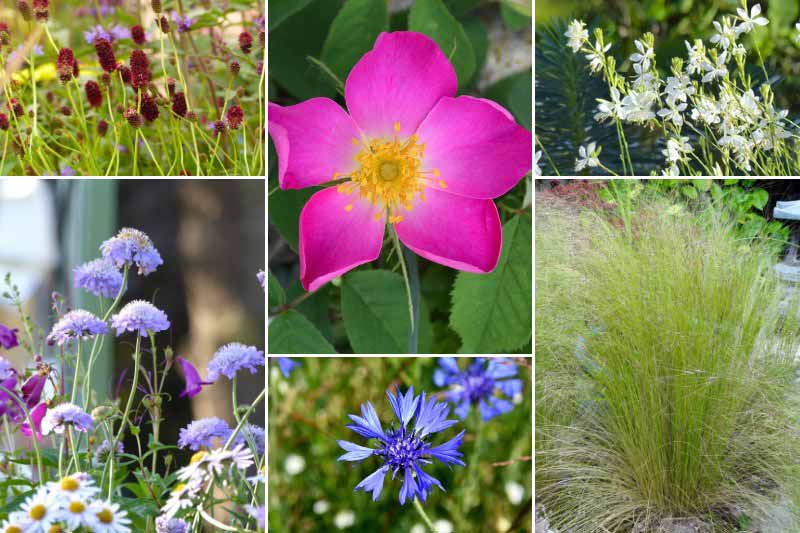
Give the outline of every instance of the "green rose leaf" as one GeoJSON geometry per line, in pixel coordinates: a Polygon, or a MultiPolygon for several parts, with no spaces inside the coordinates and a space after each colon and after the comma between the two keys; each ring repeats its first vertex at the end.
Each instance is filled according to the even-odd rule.
{"type": "Polygon", "coordinates": [[[270,32],[277,27],[284,21],[292,15],[301,10],[309,4],[312,0],[271,0],[269,3],[269,30],[270,32]]]}
{"type": "Polygon", "coordinates": [[[271,271],[268,271],[268,304],[270,308],[273,308],[285,304],[285,294],[283,289],[277,279],[271,271]]]}
{"type": "Polygon", "coordinates": [[[460,87],[465,87],[471,79],[476,67],[475,55],[464,28],[450,12],[441,0],[416,0],[409,13],[409,30],[426,34],[434,40],[453,64],[458,78],[460,87]]]}
{"type": "Polygon", "coordinates": [[[488,274],[475,274],[460,272],[456,279],[452,294],[453,305],[450,317],[450,325],[462,339],[461,353],[500,353],[513,351],[525,345],[531,339],[532,307],[532,223],[529,215],[517,215],[503,226],[503,246],[499,262],[494,271],[488,274]]]}
{"type": "Polygon", "coordinates": [[[279,315],[272,320],[268,328],[268,341],[270,353],[283,354],[332,354],[336,353],[333,347],[315,327],[311,322],[295,310],[290,310],[279,315]]]}
{"type": "Polygon", "coordinates": [[[347,0],[333,21],[324,44],[322,51],[321,59],[341,81],[345,80],[348,74],[359,58],[373,47],[375,41],[380,33],[388,30],[388,14],[385,0],[347,0]]]}

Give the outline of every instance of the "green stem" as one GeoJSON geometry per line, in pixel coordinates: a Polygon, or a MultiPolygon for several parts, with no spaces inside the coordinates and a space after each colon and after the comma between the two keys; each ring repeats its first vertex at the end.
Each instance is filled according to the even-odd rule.
{"type": "Polygon", "coordinates": [[[46,481],[43,475],[41,455],[36,434],[35,426],[26,405],[15,393],[0,385],[0,392],[3,392],[19,406],[25,414],[27,422],[32,433],[31,438],[35,453],[37,462],[37,467],[40,486],[46,481]]]}
{"type": "Polygon", "coordinates": [[[416,332],[417,326],[415,317],[418,313],[415,312],[414,300],[412,296],[412,290],[403,250],[403,248],[395,231],[392,229],[391,233],[393,238],[396,254],[401,267],[406,289],[410,322],[409,343],[409,353],[416,353],[416,332]],[[412,346],[412,339],[414,341],[412,346]]]}
{"type": "Polygon", "coordinates": [[[412,323],[408,340],[408,354],[414,354],[418,353],[419,322],[419,313],[420,287],[419,274],[416,256],[413,252],[406,247],[402,246],[403,255],[407,264],[408,272],[408,280],[412,312],[412,323]]]}
{"type": "Polygon", "coordinates": [[[414,498],[413,502],[414,506],[418,513],[421,517],[432,533],[437,533],[437,530],[430,518],[428,517],[419,501],[419,498],[414,498]]]}
{"type": "MultiPolygon", "coordinates": [[[[133,399],[136,393],[137,388],[141,362],[141,356],[140,352],[141,344],[141,334],[136,330],[136,341],[134,357],[134,368],[132,385],[123,415],[120,427],[111,443],[109,461],[114,461],[117,445],[120,440],[128,422],[128,418],[133,403],[133,399]]],[[[113,481],[113,463],[111,466],[112,470],[109,480],[109,499],[111,498],[113,481]]]]}

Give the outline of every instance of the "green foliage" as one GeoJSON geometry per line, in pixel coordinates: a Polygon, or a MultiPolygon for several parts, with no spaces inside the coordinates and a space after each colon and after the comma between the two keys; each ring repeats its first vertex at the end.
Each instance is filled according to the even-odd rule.
{"type": "Polygon", "coordinates": [[[268,338],[269,348],[272,353],[287,354],[329,354],[336,353],[332,346],[307,318],[295,310],[291,309],[280,314],[271,321],[268,330],[268,338]]]}
{"type": "Polygon", "coordinates": [[[385,0],[347,0],[333,21],[322,49],[321,59],[340,80],[345,80],[351,69],[362,55],[371,49],[378,35],[388,29],[388,15],[385,0]]]}
{"type": "Polygon", "coordinates": [[[490,274],[473,274],[462,272],[458,274],[452,293],[453,304],[450,320],[451,327],[462,337],[461,353],[502,353],[517,350],[527,343],[531,337],[532,292],[531,281],[532,272],[531,253],[532,225],[529,216],[521,215],[513,218],[503,226],[504,242],[498,266],[490,274]]]}
{"type": "Polygon", "coordinates": [[[441,0],[417,0],[412,7],[409,16],[409,30],[426,34],[434,40],[448,57],[454,66],[459,82],[459,86],[463,88],[472,77],[476,67],[475,53],[464,29],[460,22],[449,12],[441,0]]]}
{"type": "MultiPolygon", "coordinates": [[[[286,379],[274,371],[270,373],[269,430],[269,531],[279,533],[302,531],[337,531],[333,518],[340,512],[348,510],[354,513],[355,523],[349,532],[407,532],[422,521],[411,504],[400,505],[398,499],[401,476],[392,481],[390,475],[386,476],[382,493],[376,502],[369,493],[354,491],[355,486],[378,466],[377,460],[371,459],[356,465],[335,460],[344,453],[336,440],[347,440],[366,446],[373,445],[346,428],[349,413],[359,414],[360,404],[370,401],[386,428],[393,415],[385,394],[388,388],[414,386],[415,391],[439,392],[433,383],[433,372],[438,363],[432,358],[368,358],[308,358],[286,379]],[[288,474],[285,467],[288,455],[300,455],[305,461],[305,471],[296,475],[288,474]],[[329,511],[319,514],[315,510],[315,502],[329,502],[329,511]]],[[[481,456],[474,462],[480,424],[472,416],[440,434],[433,443],[443,442],[463,429],[467,431],[461,448],[467,467],[448,468],[435,463],[425,469],[440,481],[447,491],[432,490],[423,508],[432,520],[448,520],[457,532],[494,531],[499,519],[515,524],[513,531],[532,531],[531,502],[532,493],[531,462],[520,458],[530,457],[532,433],[531,360],[518,360],[519,376],[523,381],[522,402],[509,412],[483,424],[481,456]],[[519,483],[526,489],[522,501],[514,505],[507,499],[504,487],[507,482],[519,483]],[[477,481],[479,498],[475,507],[468,511],[464,505],[468,483],[477,481]],[[493,465],[507,460],[511,464],[493,465]]],[[[468,361],[459,360],[462,369],[468,361]]]]}
{"type": "Polygon", "coordinates": [[[268,303],[270,308],[276,307],[285,304],[285,295],[282,287],[271,271],[268,271],[268,303]]]}
{"type": "Polygon", "coordinates": [[[550,397],[561,403],[542,407],[543,420],[537,419],[537,496],[542,498],[552,528],[593,532],[600,523],[605,531],[656,530],[669,518],[703,521],[713,531],[733,531],[741,514],[762,520],[791,487],[800,452],[794,372],[798,322],[794,305],[784,317],[778,312],[783,293],[770,271],[775,257],[760,239],[743,244],[734,220],[722,208],[706,205],[704,210],[672,209],[662,201],[641,201],[636,206],[629,233],[594,213],[565,213],[554,208],[542,213],[547,223],[537,225],[537,297],[545,299],[537,313],[555,311],[555,316],[541,319],[557,331],[537,333],[537,400],[550,397]],[[539,246],[557,257],[539,259],[539,246]]]}

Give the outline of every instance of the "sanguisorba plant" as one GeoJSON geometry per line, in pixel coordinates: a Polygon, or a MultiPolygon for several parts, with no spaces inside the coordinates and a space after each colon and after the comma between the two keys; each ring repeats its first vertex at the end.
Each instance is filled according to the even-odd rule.
{"type": "MultiPolygon", "coordinates": [[[[586,320],[586,328],[577,327],[573,346],[564,346],[561,336],[537,336],[537,353],[565,361],[558,369],[575,372],[573,381],[559,380],[570,392],[559,396],[568,419],[552,416],[538,423],[537,495],[543,502],[553,527],[569,531],[653,531],[669,519],[690,517],[716,531],[733,530],[742,516],[759,517],[789,489],[789,472],[800,460],[796,410],[793,406],[794,340],[798,331],[794,313],[780,314],[781,291],[770,267],[775,258],[760,241],[740,241],[724,215],[709,208],[699,215],[658,205],[640,205],[628,231],[592,213],[572,219],[581,232],[561,231],[556,223],[541,240],[583,235],[591,246],[580,245],[581,255],[566,256],[577,288],[571,309],[586,320]]],[[[550,283],[538,290],[547,290],[559,285],[550,283]]],[[[547,381],[551,376],[544,372],[538,379],[547,381]]],[[[550,274],[561,275],[556,265],[550,274]]],[[[538,268],[552,267],[545,261],[538,268]]]]}

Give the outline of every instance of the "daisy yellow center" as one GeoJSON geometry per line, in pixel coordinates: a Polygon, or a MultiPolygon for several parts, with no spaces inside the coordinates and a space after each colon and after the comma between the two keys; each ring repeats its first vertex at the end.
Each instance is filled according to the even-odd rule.
{"type": "MultiPolygon", "coordinates": [[[[388,211],[390,224],[403,221],[402,211],[410,212],[413,208],[416,200],[425,201],[424,189],[429,186],[437,186],[442,189],[446,188],[445,182],[438,179],[440,173],[435,169],[429,171],[422,169],[422,159],[425,148],[416,134],[404,139],[399,139],[396,135],[390,139],[372,139],[365,143],[357,139],[353,139],[353,144],[362,145],[362,150],[354,157],[359,167],[349,175],[349,180],[340,185],[337,190],[341,194],[351,195],[356,191],[361,198],[383,209],[374,215],[375,220],[380,220],[384,211],[388,211]]],[[[354,204],[349,201],[343,209],[347,212],[352,211],[354,204]]],[[[400,124],[396,123],[394,129],[397,134],[400,130],[400,124]]],[[[333,179],[339,179],[341,175],[335,174],[333,179]]]]}
{"type": "Polygon", "coordinates": [[[208,452],[204,451],[199,451],[194,454],[193,455],[190,460],[190,464],[192,464],[200,461],[204,459],[208,454],[208,452]]]}
{"type": "Polygon", "coordinates": [[[71,492],[75,491],[80,487],[80,483],[75,479],[71,477],[67,477],[62,479],[60,483],[61,489],[65,491],[71,492]]]}
{"type": "Polygon", "coordinates": [[[111,510],[107,508],[103,508],[100,512],[96,513],[97,518],[104,524],[109,524],[113,523],[114,516],[111,510]]]}
{"type": "Polygon", "coordinates": [[[172,493],[177,493],[181,491],[186,485],[183,483],[179,483],[173,488],[172,493]]]}
{"type": "Polygon", "coordinates": [[[31,519],[36,520],[40,520],[46,516],[47,512],[46,508],[43,504],[39,503],[32,506],[29,511],[29,515],[31,519]]]}
{"type": "Polygon", "coordinates": [[[85,508],[86,508],[84,504],[82,502],[78,501],[73,501],[69,504],[68,508],[71,513],[79,514],[80,513],[84,512],[85,508]]]}
{"type": "Polygon", "coordinates": [[[5,533],[22,533],[22,529],[19,527],[15,525],[10,525],[5,529],[5,533]]]}
{"type": "Polygon", "coordinates": [[[48,529],[48,533],[63,533],[64,531],[62,527],[58,525],[53,525],[48,529]]]}

